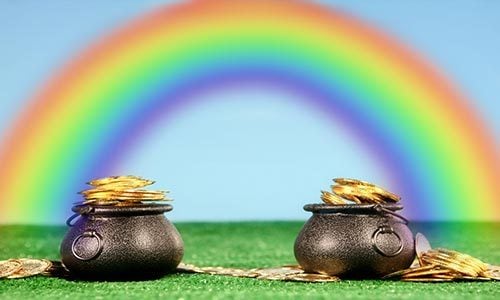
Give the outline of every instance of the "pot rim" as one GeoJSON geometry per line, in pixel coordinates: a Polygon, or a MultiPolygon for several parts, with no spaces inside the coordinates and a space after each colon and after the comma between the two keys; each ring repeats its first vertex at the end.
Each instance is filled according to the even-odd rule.
{"type": "Polygon", "coordinates": [[[112,215],[135,214],[158,214],[167,212],[172,210],[173,206],[169,204],[158,204],[160,203],[146,204],[142,203],[140,204],[136,204],[132,206],[116,206],[84,205],[82,204],[73,206],[72,211],[78,214],[82,215],[86,214],[97,215],[112,215]]]}
{"type": "Polygon", "coordinates": [[[372,211],[374,212],[378,212],[380,207],[387,210],[392,211],[397,211],[403,209],[403,206],[399,204],[352,204],[338,205],[334,205],[323,203],[315,203],[311,204],[307,204],[302,208],[306,211],[309,211],[315,213],[354,213],[354,214],[372,211]]]}

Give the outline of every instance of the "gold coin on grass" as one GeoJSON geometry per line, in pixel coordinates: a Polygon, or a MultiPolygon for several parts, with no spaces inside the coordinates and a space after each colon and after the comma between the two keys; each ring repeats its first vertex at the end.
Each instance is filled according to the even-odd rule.
{"type": "Polygon", "coordinates": [[[194,265],[190,264],[180,263],[177,268],[178,273],[179,272],[186,273],[204,273],[203,269],[194,265]]]}
{"type": "Polygon", "coordinates": [[[254,269],[253,272],[255,272],[260,277],[273,277],[285,275],[290,275],[294,274],[303,273],[303,271],[300,267],[296,266],[284,266],[282,267],[266,268],[262,268],[254,269]]]}
{"type": "Polygon", "coordinates": [[[402,281],[411,282],[449,282],[453,281],[453,279],[441,278],[434,278],[431,277],[427,278],[405,278],[401,279],[402,281]]]}
{"type": "Polygon", "coordinates": [[[397,278],[402,276],[406,274],[409,274],[415,272],[422,272],[431,270],[435,268],[435,266],[433,265],[429,265],[421,267],[405,269],[396,271],[392,273],[388,274],[383,277],[383,279],[393,278],[397,278]]]}
{"type": "Polygon", "coordinates": [[[437,249],[428,251],[422,254],[422,259],[424,262],[438,265],[444,268],[448,268],[449,269],[467,276],[476,277],[481,273],[488,270],[488,266],[484,263],[478,259],[466,254],[451,250],[445,249],[437,249]]]}
{"type": "Polygon", "coordinates": [[[253,274],[251,270],[247,270],[235,268],[217,267],[202,267],[201,270],[205,273],[212,275],[221,275],[225,276],[242,277],[255,277],[257,276],[253,274]]]}
{"type": "Polygon", "coordinates": [[[34,259],[23,258],[19,259],[14,259],[21,264],[21,268],[14,273],[8,276],[7,278],[12,279],[23,278],[33,276],[40,274],[44,272],[51,267],[52,263],[48,260],[44,259],[34,259]]]}
{"type": "Polygon", "coordinates": [[[414,272],[408,273],[403,275],[402,278],[406,278],[425,277],[432,277],[435,275],[440,275],[449,274],[450,272],[449,270],[445,269],[430,269],[432,270],[428,270],[419,272],[414,272]]]}
{"type": "Polygon", "coordinates": [[[289,281],[307,282],[314,283],[335,282],[340,280],[338,277],[334,276],[312,273],[299,273],[295,274],[285,275],[285,278],[282,280],[289,281]]]}
{"type": "Polygon", "coordinates": [[[481,275],[488,278],[498,281],[500,280],[500,266],[488,265],[487,264],[488,270],[482,272],[481,275]]]}
{"type": "Polygon", "coordinates": [[[15,273],[20,270],[22,265],[19,261],[13,260],[2,260],[4,261],[0,261],[0,278],[4,278],[9,276],[15,273]]]}

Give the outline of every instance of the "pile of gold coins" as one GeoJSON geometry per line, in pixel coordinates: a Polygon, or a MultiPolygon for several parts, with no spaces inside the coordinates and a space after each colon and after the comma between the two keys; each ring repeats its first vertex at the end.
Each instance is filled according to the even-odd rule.
{"type": "Polygon", "coordinates": [[[324,274],[310,273],[306,273],[299,265],[287,265],[279,267],[267,268],[239,269],[241,268],[211,267],[198,267],[193,265],[180,263],[177,270],[184,273],[196,273],[214,275],[218,275],[236,277],[251,278],[263,280],[288,281],[305,282],[333,282],[341,280],[337,277],[324,274]]]}
{"type": "Polygon", "coordinates": [[[321,198],[324,203],[332,205],[361,204],[375,204],[396,203],[400,201],[400,197],[386,190],[368,182],[355,179],[339,178],[332,179],[335,184],[331,186],[331,192],[327,191],[321,191],[321,198]]]}
{"type": "Polygon", "coordinates": [[[87,183],[92,187],[79,193],[83,195],[85,200],[79,204],[87,205],[124,206],[136,205],[146,201],[170,201],[166,196],[167,191],[152,191],[141,189],[147,186],[154,184],[154,181],[148,180],[140,177],[127,175],[128,176],[117,176],[109,177],[93,180],[87,183]]]}
{"type": "Polygon", "coordinates": [[[461,281],[481,281],[500,280],[500,267],[487,264],[478,259],[466,254],[451,250],[443,249],[432,249],[424,235],[418,233],[415,240],[416,256],[416,261],[410,268],[392,273],[385,276],[384,279],[395,279],[404,281],[421,282],[438,282],[461,281]]]}
{"type": "Polygon", "coordinates": [[[68,278],[70,272],[64,267],[60,261],[52,261],[45,259],[18,258],[16,259],[12,259],[0,261],[0,278],[13,279],[17,279],[35,276],[40,275],[50,277],[68,278]]]}

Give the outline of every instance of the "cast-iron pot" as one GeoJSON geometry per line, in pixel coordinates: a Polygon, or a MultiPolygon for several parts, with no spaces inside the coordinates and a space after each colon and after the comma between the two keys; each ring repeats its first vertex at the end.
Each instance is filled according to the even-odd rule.
{"type": "Polygon", "coordinates": [[[304,206],[304,210],[313,212],[312,216],[304,225],[295,242],[294,251],[298,263],[308,272],[316,272],[339,276],[343,278],[376,278],[410,266],[415,257],[414,240],[413,236],[407,225],[407,220],[395,212],[403,207],[399,205],[378,205],[366,204],[343,205],[309,204],[304,206]]]}
{"type": "Polygon", "coordinates": [[[141,204],[132,206],[99,206],[77,205],[71,209],[80,217],[74,224],[70,224],[73,218],[69,219],[67,223],[71,226],[61,244],[62,261],[73,276],[89,279],[146,279],[159,277],[175,270],[183,256],[183,242],[180,235],[176,229],[162,214],[171,210],[173,206],[166,204],[141,204]]]}

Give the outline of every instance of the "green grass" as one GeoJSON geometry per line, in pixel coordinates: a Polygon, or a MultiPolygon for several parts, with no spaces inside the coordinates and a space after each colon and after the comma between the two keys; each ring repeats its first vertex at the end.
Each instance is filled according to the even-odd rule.
{"type": "MultiPolygon", "coordinates": [[[[0,281],[0,299],[56,299],[60,298],[81,299],[105,299],[109,298],[122,299],[134,298],[149,299],[157,298],[192,299],[215,299],[226,298],[239,299],[258,298],[262,299],[301,298],[355,299],[359,298],[380,299],[438,299],[472,298],[500,299],[500,282],[429,283],[412,283],[372,280],[345,280],[340,282],[312,284],[308,283],[280,282],[240,278],[194,274],[174,274],[158,280],[137,282],[81,282],[41,277],[0,281]]],[[[246,223],[184,223],[176,224],[185,242],[185,251],[184,262],[202,266],[255,267],[268,267],[294,263],[293,242],[302,224],[301,222],[248,222],[246,223]]],[[[414,232],[423,232],[435,247],[444,247],[466,252],[493,264],[500,264],[500,223],[434,223],[432,224],[414,224],[412,228],[414,232]]],[[[60,241],[66,229],[61,227],[18,226],[0,226],[0,259],[19,257],[32,257],[58,259],[60,241]]]]}

